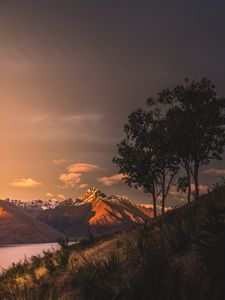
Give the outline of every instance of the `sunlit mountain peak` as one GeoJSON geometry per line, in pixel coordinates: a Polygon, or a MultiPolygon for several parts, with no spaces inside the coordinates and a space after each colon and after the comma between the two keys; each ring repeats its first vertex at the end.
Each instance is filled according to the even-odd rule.
{"type": "Polygon", "coordinates": [[[97,199],[97,198],[101,199],[105,199],[106,197],[106,195],[99,190],[94,187],[92,187],[88,189],[86,193],[79,197],[80,200],[87,202],[92,202],[92,201],[97,199]]]}

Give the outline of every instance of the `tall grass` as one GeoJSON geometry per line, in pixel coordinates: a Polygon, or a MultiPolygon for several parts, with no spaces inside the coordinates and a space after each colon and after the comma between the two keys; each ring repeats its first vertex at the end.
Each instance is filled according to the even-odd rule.
{"type": "Polygon", "coordinates": [[[170,212],[148,224],[143,225],[108,238],[83,240],[79,245],[69,246],[66,241],[61,241],[59,250],[54,252],[45,251],[43,257],[34,256],[29,260],[15,264],[0,276],[0,299],[21,299],[50,300],[55,299],[102,300],[119,299],[124,300],[128,299],[179,300],[225,300],[225,192],[224,181],[214,186],[210,192],[196,201],[190,206],[186,206],[170,212]]]}

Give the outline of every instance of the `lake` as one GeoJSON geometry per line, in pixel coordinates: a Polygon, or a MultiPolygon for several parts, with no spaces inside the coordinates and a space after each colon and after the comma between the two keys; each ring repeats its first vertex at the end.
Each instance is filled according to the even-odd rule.
{"type": "Polygon", "coordinates": [[[16,263],[25,258],[25,257],[29,259],[31,256],[41,254],[43,250],[57,250],[59,246],[58,245],[57,243],[43,243],[41,244],[23,244],[0,246],[0,270],[1,268],[5,269],[9,267],[13,264],[11,263],[16,263]]]}

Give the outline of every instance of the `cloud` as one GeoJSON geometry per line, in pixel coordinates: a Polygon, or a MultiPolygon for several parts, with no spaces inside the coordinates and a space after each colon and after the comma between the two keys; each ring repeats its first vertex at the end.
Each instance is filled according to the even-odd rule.
{"type": "Polygon", "coordinates": [[[65,200],[65,196],[62,194],[58,194],[57,197],[63,200],[65,200]]]}
{"type": "Polygon", "coordinates": [[[96,170],[100,168],[98,165],[93,164],[77,163],[75,164],[73,164],[68,167],[67,168],[68,172],[73,173],[88,173],[96,170]]]}
{"type": "Polygon", "coordinates": [[[106,177],[107,176],[99,178],[98,179],[98,180],[102,185],[109,186],[113,185],[120,182],[124,176],[123,174],[117,174],[112,176],[106,177]]]}
{"type": "Polygon", "coordinates": [[[177,191],[177,187],[175,186],[174,186],[170,189],[169,194],[170,195],[174,197],[182,197],[184,194],[181,190],[177,191]]]}
{"type": "Polygon", "coordinates": [[[84,184],[80,184],[79,187],[80,188],[87,188],[88,186],[88,184],[82,183],[84,184]]]}
{"type": "Polygon", "coordinates": [[[73,188],[75,187],[80,183],[81,179],[81,173],[64,173],[60,175],[59,178],[64,184],[66,188],[73,188]]]}
{"type": "Polygon", "coordinates": [[[80,124],[82,125],[86,123],[95,123],[101,121],[102,117],[102,115],[96,114],[87,114],[82,113],[78,114],[72,114],[74,115],[69,114],[60,116],[56,115],[46,114],[38,115],[34,117],[32,117],[31,121],[35,124],[42,124],[44,123],[50,125],[52,124],[53,125],[59,124],[60,126],[63,124],[72,125],[76,125],[76,126],[80,124]]]}
{"type": "Polygon", "coordinates": [[[42,183],[32,179],[33,178],[24,178],[20,179],[15,179],[11,184],[12,186],[17,187],[21,187],[28,188],[33,187],[35,187],[33,188],[38,187],[42,185],[42,183]]]}
{"type": "MultiPolygon", "coordinates": [[[[209,188],[209,186],[207,185],[200,184],[199,186],[199,190],[200,194],[204,194],[208,192],[209,188]]],[[[191,187],[192,192],[194,192],[195,188],[194,184],[192,182],[191,187]]]]}
{"type": "Polygon", "coordinates": [[[200,173],[207,176],[221,176],[225,175],[225,169],[214,168],[210,168],[206,170],[205,170],[202,172],[200,173]]]}
{"type": "MultiPolygon", "coordinates": [[[[104,117],[100,114],[89,114],[79,113],[74,115],[68,114],[68,111],[62,111],[59,113],[45,114],[41,115],[31,116],[29,121],[33,126],[38,134],[38,137],[42,139],[51,138],[49,139],[64,140],[76,136],[76,141],[89,142],[90,147],[93,142],[101,142],[99,141],[107,142],[111,141],[111,136],[106,128],[108,127],[102,125],[105,124],[104,117]]],[[[107,118],[108,123],[109,125],[109,118],[107,118]]]]}
{"type": "Polygon", "coordinates": [[[97,122],[102,119],[102,116],[98,114],[75,114],[73,115],[68,115],[61,118],[60,121],[64,123],[69,123],[75,124],[80,123],[93,122],[97,122]]]}
{"type": "Polygon", "coordinates": [[[83,173],[89,173],[100,168],[98,165],[94,164],[79,163],[75,163],[67,167],[67,173],[62,173],[59,177],[59,178],[63,183],[64,181],[64,186],[61,186],[61,188],[71,188],[75,187],[84,188],[88,187],[88,184],[83,183],[79,183],[81,182],[81,177],[83,173]]]}
{"type": "Polygon", "coordinates": [[[54,198],[54,194],[53,194],[49,192],[47,194],[46,192],[46,197],[51,198],[49,199],[54,198]]]}
{"type": "MultiPolygon", "coordinates": [[[[185,199],[183,198],[185,193],[180,190],[181,191],[177,191],[177,187],[173,186],[169,192],[170,195],[174,197],[179,198],[181,200],[185,199]]],[[[200,194],[204,194],[208,192],[209,186],[207,185],[200,184],[199,186],[199,190],[200,194]]],[[[195,189],[195,186],[192,182],[191,187],[191,192],[193,193],[195,189]]]]}
{"type": "Polygon", "coordinates": [[[58,165],[62,164],[66,162],[66,159],[62,158],[63,159],[54,159],[52,162],[53,164],[58,165]]]}

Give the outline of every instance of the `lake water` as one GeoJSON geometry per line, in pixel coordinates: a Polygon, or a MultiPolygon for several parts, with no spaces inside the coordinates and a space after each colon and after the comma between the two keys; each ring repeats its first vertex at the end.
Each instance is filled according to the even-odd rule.
{"type": "Polygon", "coordinates": [[[44,243],[42,244],[29,244],[15,245],[11,245],[1,246],[0,249],[0,270],[1,268],[5,269],[9,267],[13,264],[11,263],[16,263],[25,258],[25,257],[29,259],[31,256],[35,255],[42,254],[43,250],[55,250],[59,247],[57,243],[44,243]]]}

